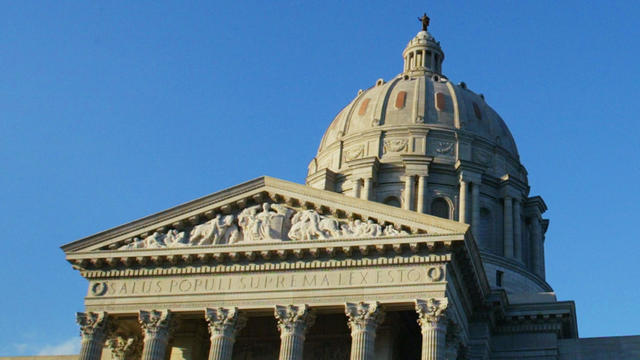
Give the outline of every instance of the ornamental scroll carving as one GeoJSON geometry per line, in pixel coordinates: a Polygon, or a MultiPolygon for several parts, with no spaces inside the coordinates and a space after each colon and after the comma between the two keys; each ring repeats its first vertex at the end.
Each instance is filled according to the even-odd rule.
{"type": "Polygon", "coordinates": [[[314,325],[315,319],[315,314],[310,310],[309,306],[305,304],[306,305],[290,305],[284,306],[280,305],[276,305],[274,311],[277,322],[277,326],[281,334],[292,334],[304,336],[307,329],[314,325]]]}
{"type": "Polygon", "coordinates": [[[417,313],[419,317],[418,322],[422,326],[428,323],[431,324],[435,324],[446,318],[446,311],[448,307],[448,298],[437,299],[433,298],[429,298],[428,300],[415,300],[415,308],[417,313]]]}
{"type": "Polygon", "coordinates": [[[377,301],[373,302],[345,303],[345,313],[348,318],[348,325],[352,332],[367,331],[375,331],[378,325],[384,321],[385,315],[381,308],[379,303],[377,301]]]}
{"type": "Polygon", "coordinates": [[[139,313],[139,322],[141,326],[146,337],[154,337],[158,336],[163,337],[167,337],[169,334],[170,326],[172,315],[169,310],[157,311],[159,310],[153,310],[149,311],[141,310],[139,313]]]}
{"type": "Polygon", "coordinates": [[[108,315],[104,312],[94,312],[80,313],[80,312],[76,314],[76,321],[80,328],[82,337],[101,337],[106,335],[108,320],[108,315]]]}
{"type": "Polygon", "coordinates": [[[205,318],[208,324],[209,332],[211,337],[220,336],[234,339],[238,332],[245,327],[247,321],[246,317],[239,313],[238,307],[228,308],[219,307],[217,308],[209,308],[205,309],[205,318]]]}
{"type": "Polygon", "coordinates": [[[245,208],[236,215],[218,215],[212,219],[185,230],[172,229],[163,231],[157,231],[148,236],[132,238],[127,244],[122,245],[118,249],[146,249],[169,248],[196,246],[212,246],[224,244],[246,243],[268,241],[303,241],[339,238],[352,238],[407,235],[405,231],[397,229],[392,225],[383,226],[372,220],[344,220],[322,215],[315,210],[295,210],[280,204],[266,203],[245,208]]]}

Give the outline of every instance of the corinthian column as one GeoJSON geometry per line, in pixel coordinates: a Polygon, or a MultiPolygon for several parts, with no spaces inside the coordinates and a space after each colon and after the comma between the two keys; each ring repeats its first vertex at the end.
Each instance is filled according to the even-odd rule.
{"type": "Polygon", "coordinates": [[[214,309],[209,308],[205,309],[205,317],[207,321],[210,334],[211,344],[209,355],[209,360],[230,360],[232,357],[233,347],[237,334],[246,324],[246,318],[240,314],[237,307],[231,308],[225,308],[219,307],[214,309]]]}
{"type": "Polygon", "coordinates": [[[504,227],[503,233],[504,243],[504,256],[510,258],[514,258],[513,241],[513,217],[512,198],[509,196],[504,196],[504,219],[503,223],[504,227]]]}
{"type": "Polygon", "coordinates": [[[415,307],[419,317],[418,322],[421,326],[422,340],[422,351],[421,360],[446,360],[446,311],[448,304],[447,298],[437,299],[432,298],[427,300],[415,300],[415,307]]]}
{"type": "Polygon", "coordinates": [[[107,314],[106,312],[99,312],[97,313],[91,312],[85,313],[76,313],[76,320],[80,327],[82,339],[79,360],[100,360],[106,338],[107,314]]]}
{"type": "Polygon", "coordinates": [[[139,321],[142,327],[144,334],[144,343],[142,355],[142,360],[164,360],[169,339],[171,315],[172,315],[169,310],[157,311],[158,310],[147,311],[141,310],[139,313],[139,321]]]}
{"type": "Polygon", "coordinates": [[[403,209],[410,210],[414,209],[413,208],[414,188],[414,176],[405,176],[405,183],[404,196],[403,209]]]}
{"type": "Polygon", "coordinates": [[[514,240],[514,255],[517,260],[522,261],[522,236],[521,227],[522,223],[521,218],[521,203],[519,199],[515,198],[513,205],[513,218],[514,240]]]}
{"type": "Polygon", "coordinates": [[[281,341],[279,360],[302,360],[304,342],[307,329],[312,326],[315,320],[315,316],[311,312],[308,305],[290,305],[286,306],[276,305],[275,310],[275,316],[277,320],[280,333],[281,341]]]}
{"type": "Polygon", "coordinates": [[[458,210],[459,218],[459,222],[464,223],[466,223],[467,196],[467,182],[461,178],[460,178],[459,201],[459,212],[458,210]]]}
{"type": "Polygon", "coordinates": [[[480,202],[479,198],[480,188],[480,181],[474,183],[473,181],[471,190],[472,194],[472,208],[471,215],[472,231],[477,240],[479,238],[479,232],[480,218],[479,214],[480,210],[480,202]]]}
{"type": "Polygon", "coordinates": [[[352,339],[350,360],[368,360],[373,359],[376,331],[378,326],[384,319],[384,314],[378,302],[360,302],[358,303],[349,303],[345,304],[345,312],[348,318],[348,325],[351,330],[351,335],[352,339]]]}

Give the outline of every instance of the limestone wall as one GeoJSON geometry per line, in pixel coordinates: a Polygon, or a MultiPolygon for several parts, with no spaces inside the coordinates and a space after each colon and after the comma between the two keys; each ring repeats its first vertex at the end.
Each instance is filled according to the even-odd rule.
{"type": "Polygon", "coordinates": [[[588,338],[559,340],[559,360],[595,360],[618,359],[640,359],[640,336],[625,336],[621,337],[610,337],[588,338]]]}

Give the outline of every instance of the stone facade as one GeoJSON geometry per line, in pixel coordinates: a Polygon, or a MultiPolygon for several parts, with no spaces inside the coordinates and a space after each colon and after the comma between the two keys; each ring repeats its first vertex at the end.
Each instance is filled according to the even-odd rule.
{"type": "Polygon", "coordinates": [[[210,360],[221,359],[342,359],[361,360],[430,359],[599,359],[603,358],[630,359],[640,357],[640,337],[579,339],[574,302],[556,300],[544,272],[544,241],[549,222],[542,217],[547,207],[540,196],[530,196],[526,169],[520,163],[516,145],[502,118],[484,102],[484,97],[468,90],[464,84],[453,85],[441,72],[445,52],[426,29],[410,41],[404,53],[404,71],[391,81],[378,80],[373,87],[361,92],[331,123],[309,168],[306,186],[262,177],[63,246],[68,262],[89,282],[84,311],[77,315],[82,337],[82,349],[78,359],[210,360]]]}

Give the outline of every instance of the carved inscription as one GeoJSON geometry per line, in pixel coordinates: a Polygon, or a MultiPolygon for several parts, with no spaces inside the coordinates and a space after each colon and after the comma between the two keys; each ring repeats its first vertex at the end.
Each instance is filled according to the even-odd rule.
{"type": "Polygon", "coordinates": [[[369,287],[432,283],[442,281],[444,271],[439,265],[430,267],[395,267],[368,269],[329,271],[316,271],[301,273],[280,272],[267,274],[225,275],[216,275],[151,279],[125,279],[101,281],[92,281],[89,285],[88,297],[120,297],[154,295],[173,295],[260,292],[264,291],[322,289],[357,287],[369,287]]]}

